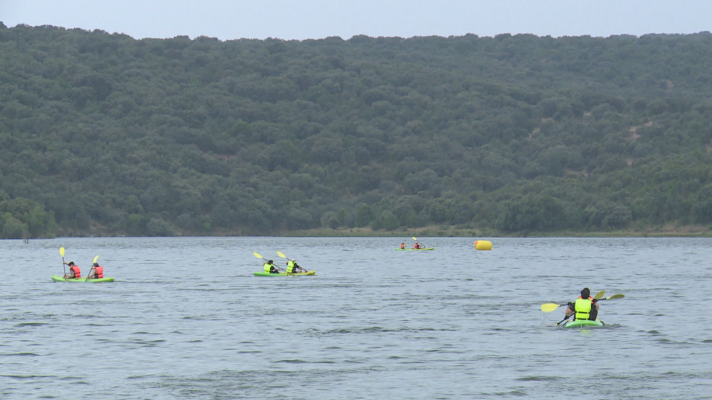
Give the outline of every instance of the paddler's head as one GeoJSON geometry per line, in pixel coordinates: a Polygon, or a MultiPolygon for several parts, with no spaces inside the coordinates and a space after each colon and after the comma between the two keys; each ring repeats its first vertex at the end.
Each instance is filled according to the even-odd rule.
{"type": "Polygon", "coordinates": [[[584,288],[581,292],[581,298],[584,299],[588,299],[590,296],[590,292],[589,288],[584,288]]]}
{"type": "Polygon", "coordinates": [[[71,261],[67,264],[70,266],[71,266],[75,265],[73,261],[71,261]]]}

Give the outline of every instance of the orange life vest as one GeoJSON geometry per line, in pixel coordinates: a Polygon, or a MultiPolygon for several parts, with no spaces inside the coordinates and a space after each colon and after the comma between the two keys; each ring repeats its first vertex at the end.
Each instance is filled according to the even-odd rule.
{"type": "Polygon", "coordinates": [[[78,265],[74,265],[69,267],[69,270],[74,272],[74,278],[76,279],[81,278],[81,276],[80,269],[78,265]]]}
{"type": "Polygon", "coordinates": [[[95,278],[103,278],[103,267],[99,266],[98,265],[95,269],[96,273],[95,278]]]}
{"type": "Polygon", "coordinates": [[[400,248],[403,249],[404,249],[404,243],[401,243],[400,248]]]}

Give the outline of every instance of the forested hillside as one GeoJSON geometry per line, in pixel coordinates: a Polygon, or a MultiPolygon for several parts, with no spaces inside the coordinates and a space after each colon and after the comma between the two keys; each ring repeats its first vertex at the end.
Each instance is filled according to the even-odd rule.
{"type": "Polygon", "coordinates": [[[335,229],[368,227],[385,232],[435,226],[514,234],[561,231],[647,230],[665,225],[710,227],[712,214],[712,34],[550,38],[527,35],[391,38],[352,37],[302,41],[248,40],[219,41],[208,37],[136,40],[126,35],[45,26],[8,28],[0,22],[0,233],[5,238],[63,235],[239,235],[278,234],[314,228],[335,229]]]}

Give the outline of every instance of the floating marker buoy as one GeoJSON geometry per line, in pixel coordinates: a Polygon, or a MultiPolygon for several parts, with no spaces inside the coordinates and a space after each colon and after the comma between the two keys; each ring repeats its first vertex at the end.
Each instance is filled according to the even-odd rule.
{"type": "Polygon", "coordinates": [[[474,246],[476,250],[491,250],[492,248],[492,242],[488,241],[479,240],[474,242],[474,246]]]}

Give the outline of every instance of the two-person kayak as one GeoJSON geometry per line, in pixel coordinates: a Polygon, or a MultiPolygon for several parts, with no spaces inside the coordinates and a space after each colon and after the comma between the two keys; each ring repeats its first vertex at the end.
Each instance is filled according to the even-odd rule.
{"type": "Polygon", "coordinates": [[[254,272],[254,276],[267,276],[271,277],[282,276],[311,276],[315,275],[315,270],[312,270],[312,271],[293,273],[282,272],[278,273],[270,273],[262,271],[254,272]]]}
{"type": "Polygon", "coordinates": [[[94,278],[89,279],[83,278],[76,279],[72,278],[66,278],[66,279],[62,276],[51,275],[52,280],[56,282],[90,282],[94,283],[103,282],[114,282],[114,277],[94,278]]]}
{"type": "Polygon", "coordinates": [[[417,248],[419,249],[411,248],[407,248],[401,249],[402,248],[397,248],[394,250],[403,251],[412,251],[429,250],[434,250],[434,247],[429,247],[431,248],[417,248]]]}

